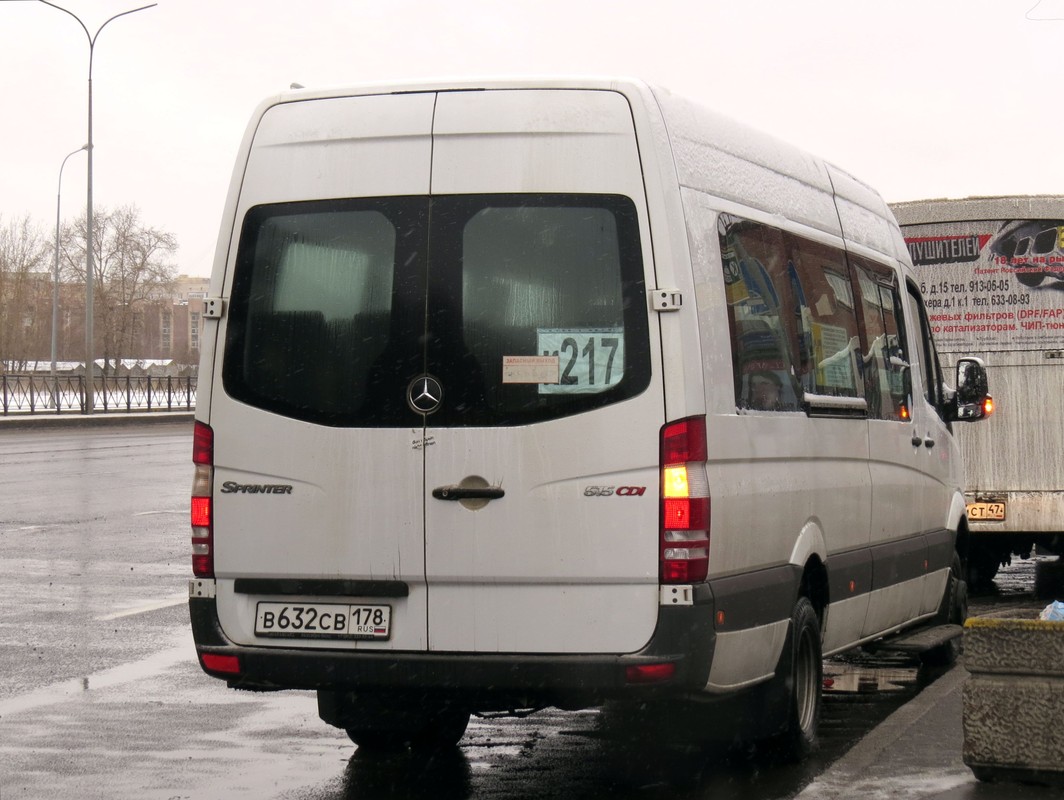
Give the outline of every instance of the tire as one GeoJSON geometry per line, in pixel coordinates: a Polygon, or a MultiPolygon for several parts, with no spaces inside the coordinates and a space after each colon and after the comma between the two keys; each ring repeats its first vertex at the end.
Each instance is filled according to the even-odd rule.
{"type": "Polygon", "coordinates": [[[447,707],[431,713],[416,721],[411,721],[403,727],[385,727],[363,726],[346,728],[347,735],[360,749],[367,752],[384,753],[398,752],[409,746],[413,749],[425,751],[443,750],[455,747],[463,736],[470,718],[470,711],[447,707]]]}
{"type": "Polygon", "coordinates": [[[469,711],[447,708],[433,716],[429,723],[412,738],[411,745],[414,749],[427,750],[440,750],[454,748],[464,736],[471,715],[469,711]]]}
{"type": "Polygon", "coordinates": [[[1064,556],[1059,556],[1052,561],[1041,561],[1036,564],[1034,590],[1036,598],[1042,600],[1053,600],[1064,596],[1064,556]]]}
{"type": "MultiPolygon", "coordinates": [[[[955,551],[952,561],[945,589],[935,620],[937,624],[963,625],[968,614],[967,591],[967,583],[963,579],[963,569],[960,557],[955,551]]],[[[957,637],[941,645],[926,651],[920,655],[921,662],[926,665],[940,667],[952,666],[957,660],[961,652],[962,644],[962,637],[957,637]]]]}
{"type": "Polygon", "coordinates": [[[405,749],[411,734],[407,732],[367,728],[348,728],[345,732],[360,751],[376,753],[394,753],[405,749]]]}
{"type": "Polygon", "coordinates": [[[993,586],[993,579],[1000,568],[1001,558],[997,550],[987,547],[973,546],[968,558],[968,584],[970,588],[985,591],[993,586]]]}
{"type": "Polygon", "coordinates": [[[818,749],[818,730],[822,701],[823,668],[821,631],[819,619],[810,600],[804,596],[798,598],[793,611],[781,670],[787,689],[784,698],[786,715],[783,730],[768,742],[770,750],[775,757],[786,762],[799,762],[818,749]]]}

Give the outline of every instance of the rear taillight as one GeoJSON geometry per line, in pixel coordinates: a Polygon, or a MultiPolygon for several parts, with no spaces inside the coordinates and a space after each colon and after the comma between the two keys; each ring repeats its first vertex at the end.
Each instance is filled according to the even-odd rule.
{"type": "Polygon", "coordinates": [[[213,430],[207,425],[197,421],[194,425],[194,439],[193,450],[194,474],[191,503],[192,566],[195,577],[214,578],[213,547],[213,518],[212,497],[213,475],[213,430]]]}
{"type": "Polygon", "coordinates": [[[696,583],[705,580],[708,574],[710,508],[709,485],[706,467],[707,453],[705,417],[693,417],[665,425],[661,434],[661,491],[660,581],[666,584],[696,583]]]}
{"type": "Polygon", "coordinates": [[[639,684],[658,683],[668,681],[674,678],[676,673],[676,663],[661,663],[634,665],[626,667],[626,684],[639,684]]]}
{"type": "Polygon", "coordinates": [[[208,672],[215,673],[221,673],[231,675],[238,675],[240,672],[240,664],[239,657],[234,655],[224,655],[208,653],[200,654],[201,665],[203,669],[208,672]]]}

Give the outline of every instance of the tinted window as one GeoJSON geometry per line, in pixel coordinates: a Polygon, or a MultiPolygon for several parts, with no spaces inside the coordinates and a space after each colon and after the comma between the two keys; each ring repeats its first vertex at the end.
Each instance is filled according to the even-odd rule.
{"type": "Polygon", "coordinates": [[[443,405],[428,419],[431,425],[484,425],[515,424],[580,412],[635,395],[647,387],[650,375],[647,306],[634,205],[620,196],[490,195],[321,202],[258,207],[249,213],[242,233],[230,312],[223,376],[227,392],[246,402],[297,418],[337,425],[404,426],[423,422],[406,403],[408,385],[420,374],[433,375],[443,387],[443,405]]]}
{"type": "Polygon", "coordinates": [[[424,230],[429,208],[425,200],[303,203],[256,207],[247,214],[242,232],[230,309],[223,376],[226,390],[239,399],[262,408],[311,421],[333,422],[360,420],[372,424],[386,424],[394,413],[395,405],[381,404],[378,393],[390,365],[403,358],[412,370],[421,364],[408,344],[416,339],[423,314],[424,230]]]}
{"type": "Polygon", "coordinates": [[[915,286],[909,283],[907,292],[908,311],[917,322],[922,340],[914,346],[913,353],[919,353],[920,369],[924,385],[926,399],[936,410],[939,415],[945,418],[944,405],[942,395],[942,375],[940,363],[923,300],[915,286]]]}
{"type": "Polygon", "coordinates": [[[895,271],[888,267],[854,257],[851,261],[857,280],[866,344],[861,358],[869,416],[874,418],[905,421],[909,420],[907,369],[909,364],[895,271]]]}
{"type": "Polygon", "coordinates": [[[800,381],[804,390],[814,394],[845,397],[859,397],[863,395],[859,361],[860,347],[853,292],[845,257],[841,250],[798,237],[788,237],[791,244],[790,254],[796,278],[799,329],[798,333],[802,355],[800,381]]]}
{"type": "Polygon", "coordinates": [[[718,222],[733,358],[736,404],[740,410],[800,411],[805,394],[871,399],[869,414],[897,420],[904,415],[904,380],[900,373],[904,344],[898,324],[897,292],[891,270],[867,265],[862,279],[869,282],[857,299],[845,251],[748,220],[722,214],[718,222]],[[858,325],[859,315],[868,313],[865,345],[858,325]]]}
{"type": "Polygon", "coordinates": [[[733,359],[737,408],[759,410],[799,410],[801,391],[796,379],[802,357],[798,343],[799,309],[792,291],[794,273],[787,255],[784,236],[780,230],[725,215],[720,218],[719,225],[733,359]]]}
{"type": "MultiPolygon", "coordinates": [[[[627,359],[626,342],[646,340],[646,314],[626,311],[633,306],[645,311],[640,266],[634,280],[626,282],[624,260],[639,264],[630,248],[622,254],[621,227],[629,239],[635,231],[619,219],[615,210],[585,206],[534,206],[478,208],[467,220],[461,231],[462,275],[453,285],[461,290],[461,342],[485,368],[486,412],[506,418],[519,417],[543,409],[599,404],[594,396],[610,394],[627,385],[628,370],[636,365],[627,359]],[[526,373],[544,368],[559,373],[546,382],[526,373]],[[637,336],[625,334],[629,323],[637,336]],[[546,357],[546,367],[537,366],[546,357]]],[[[458,300],[449,283],[444,295],[450,300],[458,300]]],[[[634,376],[636,385],[645,386],[646,374],[634,376]]]]}

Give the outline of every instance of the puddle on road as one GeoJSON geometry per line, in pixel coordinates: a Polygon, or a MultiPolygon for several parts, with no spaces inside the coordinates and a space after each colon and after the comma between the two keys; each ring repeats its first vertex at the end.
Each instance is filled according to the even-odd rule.
{"type": "Polygon", "coordinates": [[[919,669],[915,666],[907,668],[890,667],[883,668],[829,663],[824,666],[824,690],[826,695],[844,695],[850,693],[863,694],[910,691],[915,693],[919,686],[919,669]]]}

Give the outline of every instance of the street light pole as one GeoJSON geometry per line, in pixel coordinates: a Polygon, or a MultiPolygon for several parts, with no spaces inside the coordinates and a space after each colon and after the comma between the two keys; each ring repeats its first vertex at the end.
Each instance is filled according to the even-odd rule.
{"type": "Polygon", "coordinates": [[[51,346],[51,376],[55,395],[58,399],[58,392],[56,388],[57,374],[57,341],[58,319],[59,288],[60,235],[61,215],[60,217],[62,177],[66,162],[70,157],[88,149],[88,143],[66,155],[63,159],[59,173],[57,195],[56,231],[52,307],[51,346]]]}
{"type": "Polygon", "coordinates": [[[157,2],[116,14],[108,19],[92,35],[79,17],[72,12],[47,0],[38,0],[44,4],[61,11],[74,18],[85,32],[89,46],[88,91],[88,133],[86,146],[87,154],[86,264],[86,322],[85,405],[84,414],[92,414],[94,405],[94,376],[93,295],[94,263],[93,246],[93,114],[92,91],[92,69],[95,42],[103,28],[117,18],[154,7],[157,2]]]}

